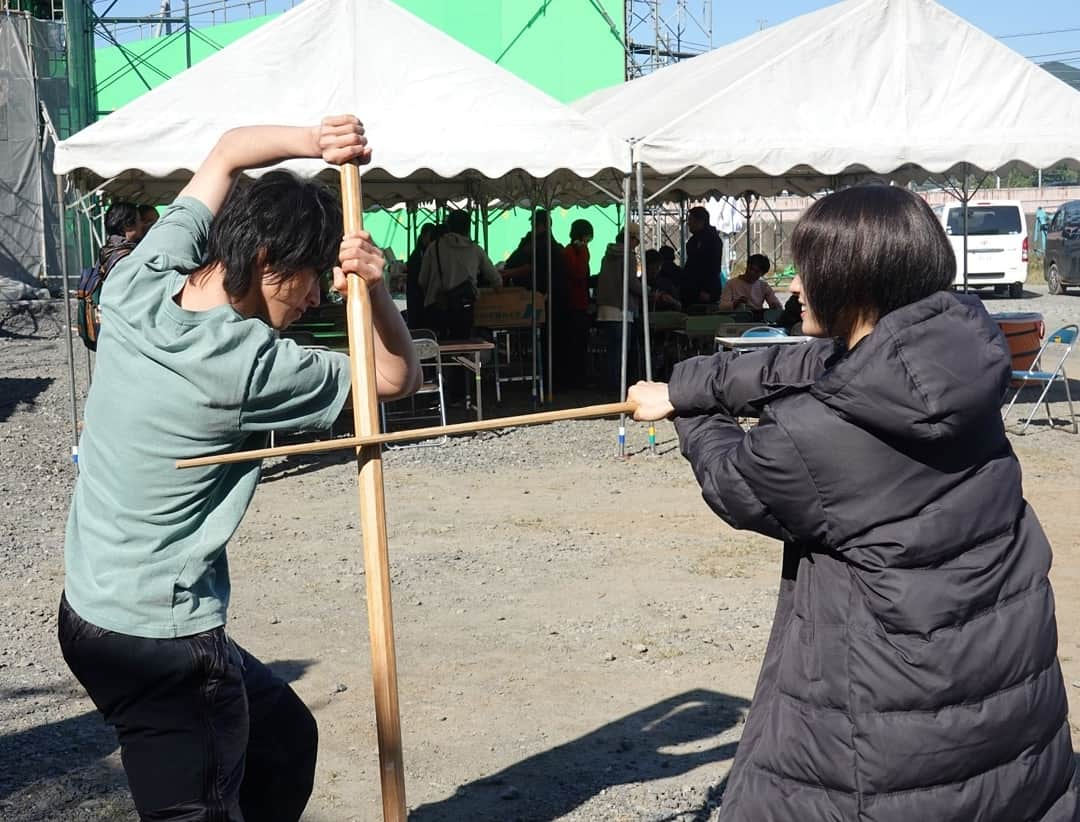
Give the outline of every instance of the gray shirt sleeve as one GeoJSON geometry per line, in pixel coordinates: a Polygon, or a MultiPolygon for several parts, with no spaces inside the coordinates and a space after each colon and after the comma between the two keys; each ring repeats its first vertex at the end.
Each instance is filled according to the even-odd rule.
{"type": "Polygon", "coordinates": [[[239,418],[239,430],[248,432],[308,428],[329,428],[342,409],[351,389],[348,355],[303,347],[288,339],[274,341],[260,352],[250,375],[239,418]]]}

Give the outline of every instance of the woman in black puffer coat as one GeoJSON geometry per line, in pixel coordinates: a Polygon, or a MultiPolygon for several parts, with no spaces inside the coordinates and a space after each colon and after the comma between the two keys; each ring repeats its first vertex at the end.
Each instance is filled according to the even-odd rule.
{"type": "Polygon", "coordinates": [[[1005,435],[999,409],[1011,374],[1007,343],[978,300],[950,293],[956,262],[944,231],[922,199],[898,187],[866,186],[838,192],[813,204],[791,238],[805,333],[826,339],[749,354],[695,358],[677,365],[669,385],[641,382],[629,392],[641,420],[674,415],[683,453],[692,464],[707,503],[729,524],[784,540],[782,579],[774,626],[723,803],[720,820],[849,820],[863,822],[1003,822],[1080,820],[1065,689],[1058,661],[1053,595],[1048,579],[1052,549],[1022,492],[1020,466],[1005,435]],[[760,423],[746,434],[735,419],[760,415],[760,423]]]}

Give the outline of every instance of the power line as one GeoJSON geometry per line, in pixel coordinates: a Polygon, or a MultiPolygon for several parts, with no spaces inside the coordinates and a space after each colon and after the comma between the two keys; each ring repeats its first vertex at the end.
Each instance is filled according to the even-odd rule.
{"type": "Polygon", "coordinates": [[[1071,49],[1069,50],[1031,55],[1024,55],[1029,59],[1033,60],[1050,57],[1055,57],[1069,55],[1080,55],[1080,49],[1071,49]]]}
{"type": "Polygon", "coordinates": [[[1050,30],[1037,32],[1003,35],[998,36],[997,39],[1010,39],[1041,36],[1055,34],[1075,32],[1080,31],[1080,27],[1074,27],[1055,30],[1050,30]]]}

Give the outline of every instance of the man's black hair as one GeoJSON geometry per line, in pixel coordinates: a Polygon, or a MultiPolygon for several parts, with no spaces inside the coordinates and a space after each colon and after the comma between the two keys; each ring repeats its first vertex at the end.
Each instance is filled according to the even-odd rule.
{"type": "Polygon", "coordinates": [[[592,225],[588,220],[582,219],[578,219],[573,221],[570,228],[569,234],[571,241],[580,240],[584,240],[585,238],[594,236],[594,230],[592,225]]]}
{"type": "Polygon", "coordinates": [[[320,274],[331,268],[337,260],[342,234],[342,212],[338,199],[324,185],[312,180],[303,180],[286,171],[273,171],[246,187],[233,192],[211,225],[207,253],[208,264],[221,263],[225,269],[224,286],[230,296],[241,297],[249,292],[257,264],[267,264],[281,282],[306,269],[313,269],[320,274]]]}
{"type": "Polygon", "coordinates": [[[129,202],[123,201],[112,202],[105,214],[105,227],[107,235],[124,235],[125,231],[129,229],[139,221],[139,210],[137,206],[129,202]]]}
{"type": "Polygon", "coordinates": [[[747,267],[747,271],[754,270],[758,271],[763,275],[768,272],[771,267],[771,263],[768,257],[763,254],[753,254],[748,258],[747,267]]]}
{"type": "Polygon", "coordinates": [[[860,320],[877,320],[891,312],[951,286],[955,278],[956,259],[945,232],[928,205],[916,195],[900,187],[876,184],[859,186],[834,193],[814,203],[800,219],[792,235],[792,253],[810,308],[830,336],[846,336],[860,320]]]}
{"type": "Polygon", "coordinates": [[[694,206],[687,213],[688,218],[692,217],[703,220],[707,223],[711,222],[708,210],[702,206],[694,206]]]}
{"type": "Polygon", "coordinates": [[[664,261],[661,252],[655,249],[648,249],[645,253],[645,260],[646,266],[656,264],[660,264],[664,261]]]}
{"type": "Polygon", "coordinates": [[[138,212],[141,217],[145,217],[151,214],[155,217],[159,217],[157,209],[153,206],[148,204],[138,206],[138,212]]]}
{"type": "Polygon", "coordinates": [[[659,254],[665,261],[674,263],[676,257],[676,252],[674,248],[669,245],[662,245],[659,250],[659,254]]]}
{"type": "Polygon", "coordinates": [[[448,232],[456,233],[465,237],[469,237],[470,233],[470,217],[468,212],[463,210],[455,210],[448,213],[445,222],[445,227],[448,232]]]}

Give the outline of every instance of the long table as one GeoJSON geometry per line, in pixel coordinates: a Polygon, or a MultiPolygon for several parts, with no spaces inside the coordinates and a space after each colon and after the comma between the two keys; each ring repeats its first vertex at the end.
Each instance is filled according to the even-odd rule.
{"type": "MultiPolygon", "coordinates": [[[[450,360],[442,363],[460,366],[473,373],[476,390],[476,411],[478,420],[483,420],[482,399],[482,370],[483,366],[481,356],[482,352],[491,351],[495,348],[494,343],[481,339],[470,339],[466,340],[446,340],[439,343],[440,356],[446,355],[450,360]]],[[[471,394],[466,381],[466,407],[471,408],[471,394]]]]}
{"type": "MultiPolygon", "coordinates": [[[[482,352],[491,351],[495,348],[494,343],[481,339],[469,339],[465,340],[446,340],[439,343],[440,356],[443,360],[443,365],[450,365],[464,368],[473,373],[476,390],[475,406],[472,401],[472,391],[466,381],[466,408],[470,409],[475,408],[478,420],[483,420],[482,379],[483,364],[481,357],[482,352]]],[[[342,330],[324,330],[306,331],[318,346],[324,346],[331,350],[348,353],[347,332],[342,330]]]]}
{"type": "Polygon", "coordinates": [[[714,338],[718,349],[731,351],[760,349],[778,345],[794,345],[806,343],[816,338],[808,336],[762,336],[742,337],[718,336],[714,338]]]}

